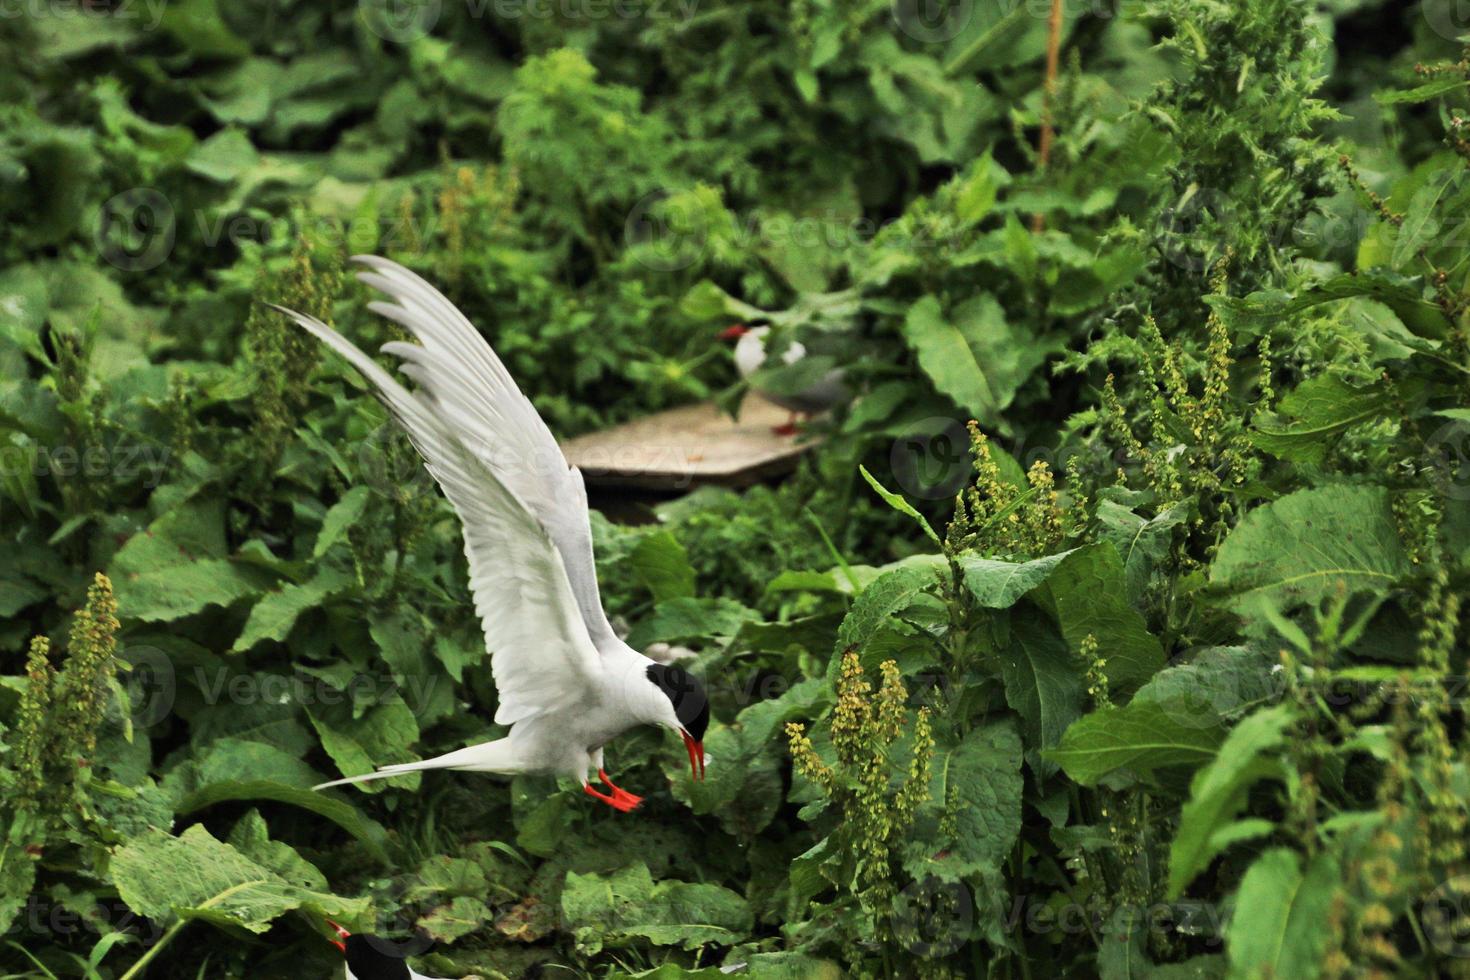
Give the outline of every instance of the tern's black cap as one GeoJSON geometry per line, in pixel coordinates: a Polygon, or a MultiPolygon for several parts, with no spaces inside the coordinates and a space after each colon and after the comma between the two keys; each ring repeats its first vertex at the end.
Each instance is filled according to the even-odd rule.
{"type": "Polygon", "coordinates": [[[694,740],[702,742],[710,717],[710,705],[704,689],[698,679],[680,667],[654,663],[645,670],[647,678],[663,691],[672,703],[679,722],[694,740]]]}
{"type": "Polygon", "coordinates": [[[354,934],[345,938],[347,965],[356,980],[411,980],[412,975],[404,954],[393,947],[388,941],[369,935],[354,934]]]}

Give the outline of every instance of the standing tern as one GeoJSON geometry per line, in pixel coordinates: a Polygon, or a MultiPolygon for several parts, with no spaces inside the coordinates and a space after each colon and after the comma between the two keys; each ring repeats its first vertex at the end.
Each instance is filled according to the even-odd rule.
{"type": "MultiPolygon", "coordinates": [[[[774,434],[788,436],[796,432],[797,415],[813,416],[827,410],[847,397],[846,374],[841,368],[833,368],[808,386],[795,392],[776,392],[757,389],[761,396],[792,413],[787,423],[773,428],[774,434]]],[[[771,330],[769,326],[749,327],[743,324],[735,324],[720,332],[719,337],[724,342],[734,342],[734,359],[737,370],[742,378],[749,378],[764,367],[769,354],[767,346],[771,330]]],[[[792,339],[780,358],[783,365],[793,365],[807,356],[807,350],[801,342],[792,339]]]]}
{"type": "Polygon", "coordinates": [[[586,489],[580,472],[567,464],[552,434],[484,338],[449,300],[413,272],[384,258],[357,255],[358,279],[387,296],[368,308],[405,327],[418,342],[394,341],[381,348],[417,386],[412,393],[359,348],[317,318],[272,305],[345,358],[367,381],[371,390],[403,428],[460,518],[474,601],[484,632],[499,700],[494,722],[511,727],[508,736],[418,762],[380,767],[379,771],[322,784],[320,788],[439,768],[506,774],[544,772],[576,779],[588,794],[625,813],[642,799],[614,785],[603,767],[603,746],[641,723],[677,730],[685,743],[694,779],[703,779],[709,703],[700,681],[679,667],[659,664],[618,639],[601,605],[595,569],[586,489]],[[595,771],[610,793],[592,788],[590,774],[595,771]]]}

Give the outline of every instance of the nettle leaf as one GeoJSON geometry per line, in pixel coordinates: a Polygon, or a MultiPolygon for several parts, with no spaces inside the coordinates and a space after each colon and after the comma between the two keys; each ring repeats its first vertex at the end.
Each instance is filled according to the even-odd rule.
{"type": "Polygon", "coordinates": [[[783,791],[781,760],[785,752],[773,738],[786,721],[810,716],[814,704],[826,696],[827,686],[822,679],[812,678],[801,681],[777,697],[757,702],[742,710],[734,726],[715,725],[704,740],[710,763],[703,781],[693,780],[683,756],[667,758],[663,767],[673,795],[696,814],[714,814],[728,833],[748,839],[767,827],[779,809],[783,791]]]}
{"type": "Polygon", "coordinates": [[[1394,269],[1400,269],[1414,260],[1420,252],[1445,231],[1440,219],[1441,213],[1454,214],[1454,210],[1445,204],[1447,198],[1452,198],[1465,189],[1458,169],[1446,169],[1430,176],[1427,182],[1414,192],[1404,213],[1402,223],[1398,226],[1390,261],[1394,269]]]}
{"type": "Polygon", "coordinates": [[[233,826],[226,843],[251,860],[274,872],[287,881],[300,887],[323,892],[331,890],[324,874],[287,843],[271,840],[267,822],[257,809],[253,808],[233,826]]]}
{"type": "Polygon", "coordinates": [[[1265,290],[1242,297],[1216,295],[1202,297],[1211,306],[1232,313],[1271,318],[1283,318],[1324,303],[1361,296],[1381,302],[1393,310],[1413,333],[1420,337],[1445,338],[1450,326],[1441,309],[1434,303],[1423,298],[1423,279],[1390,273],[1344,273],[1320,281],[1309,287],[1292,293],[1280,290],[1265,290]]]}
{"type": "Polygon", "coordinates": [[[233,652],[243,652],[264,641],[284,642],[301,614],[321,605],[324,601],[347,590],[356,583],[351,571],[323,565],[306,583],[290,584],[265,595],[254,605],[240,635],[232,647],[233,652]]]}
{"type": "Polygon", "coordinates": [[[1012,723],[1000,720],[971,730],[957,746],[936,746],[931,764],[930,799],[920,807],[904,858],[904,869],[920,880],[931,875],[950,882],[983,871],[996,872],[1014,847],[1020,831],[1022,790],[1022,742],[1012,723]],[[952,835],[945,832],[947,825],[955,828],[952,835]]]}
{"type": "Polygon", "coordinates": [[[1420,103],[1462,90],[1466,87],[1466,80],[1459,76],[1450,76],[1437,79],[1413,88],[1375,92],[1372,97],[1379,105],[1411,104],[1420,103]]]}
{"type": "Polygon", "coordinates": [[[1187,520],[1187,508],[1182,504],[1173,506],[1151,518],[1145,519],[1124,505],[1112,500],[1103,500],[1098,503],[1096,514],[1102,539],[1112,542],[1123,561],[1127,596],[1130,602],[1138,602],[1143,596],[1154,574],[1168,558],[1176,529],[1187,520]]]}
{"type": "Polygon", "coordinates": [[[1411,568],[1391,509],[1389,492],[1382,487],[1334,485],[1294,493],[1250,511],[1222,543],[1209,572],[1212,586],[1242,602],[1268,598],[1285,607],[1317,601],[1345,586],[1349,592],[1380,591],[1394,586],[1411,568]]]}
{"type": "Polygon", "coordinates": [[[1225,935],[1232,977],[1286,977],[1310,979],[1319,975],[1331,933],[1321,925],[1331,918],[1333,904],[1340,890],[1341,872],[1337,858],[1327,850],[1317,852],[1303,872],[1300,857],[1288,849],[1275,849],[1262,854],[1247,871],[1236,893],[1234,911],[1225,935]]]}
{"type": "Polygon", "coordinates": [[[196,498],[166,512],[150,524],[146,531],[133,535],[114,556],[107,571],[117,591],[120,617],[148,621],[170,621],[197,613],[212,605],[226,606],[263,593],[275,579],[263,568],[225,558],[227,549],[224,532],[224,501],[216,498],[196,498]]]}
{"type": "Polygon", "coordinates": [[[668,530],[659,530],[643,537],[627,558],[634,572],[642,583],[652,591],[655,601],[661,602],[670,599],[693,596],[695,592],[695,574],[683,545],[668,530]]]}
{"type": "Polygon", "coordinates": [[[222,927],[243,929],[258,934],[266,932],[280,915],[304,907],[319,915],[351,921],[367,913],[367,899],[344,899],[322,891],[303,887],[212,836],[203,826],[195,825],[178,837],[153,829],[127,843],[114,855],[111,866],[112,878],[123,901],[138,914],[160,921],[202,919],[222,927]]]}
{"type": "MultiPolygon", "coordinates": [[[[1259,779],[1280,772],[1280,767],[1274,758],[1266,758],[1262,755],[1280,746],[1296,715],[1288,705],[1280,705],[1251,714],[1234,728],[1221,746],[1215,759],[1196,773],[1191,784],[1190,798],[1182,808],[1179,826],[1171,845],[1168,890],[1170,898],[1177,898],[1192,880],[1229,844],[1245,839],[1240,825],[1229,823],[1244,806],[1249,787],[1259,779]]],[[[1253,824],[1248,830],[1259,829],[1253,824]]]]}
{"type": "Polygon", "coordinates": [[[909,309],[904,321],[904,338],[919,358],[919,366],[938,392],[968,413],[991,422],[997,413],[999,400],[961,332],[947,319],[937,297],[926,295],[909,309]]]}
{"type": "Polygon", "coordinates": [[[492,923],[496,917],[490,908],[477,898],[461,895],[452,898],[448,903],[440,905],[418,919],[416,925],[435,941],[451,943],[492,923]]]}
{"type": "Polygon", "coordinates": [[[120,618],[159,622],[177,620],[197,613],[211,606],[228,606],[238,601],[259,596],[274,582],[274,576],[261,568],[224,559],[208,559],[134,574],[117,583],[118,614],[120,618]]]}
{"type": "Polygon", "coordinates": [[[638,946],[640,940],[659,946],[677,946],[691,951],[707,944],[732,945],[746,937],[755,923],[747,900],[731,890],[715,885],[668,881],[654,882],[646,865],[639,862],[607,875],[568,873],[561,899],[562,914],[581,951],[590,955],[606,947],[638,946]]]}
{"type": "Polygon", "coordinates": [[[651,614],[638,623],[628,637],[626,642],[641,650],[654,642],[693,642],[715,640],[737,636],[745,623],[760,619],[758,613],[734,599],[723,597],[678,597],[658,603],[651,614]]]}
{"type": "Polygon", "coordinates": [[[687,805],[694,814],[714,814],[728,833],[747,839],[758,833],[770,823],[780,806],[783,788],[780,763],[765,742],[745,736],[742,731],[725,726],[712,726],[704,742],[710,760],[704,781],[693,781],[686,761],[669,758],[663,766],[674,797],[687,805]]]}
{"type": "Polygon", "coordinates": [[[957,561],[962,571],[965,585],[980,606],[995,609],[1002,609],[1011,606],[1023,595],[1043,583],[1072,551],[1067,551],[1022,563],[1009,562],[970,554],[961,556],[957,561]]]}
{"type": "Polygon", "coordinates": [[[1018,342],[1007,325],[998,303],[989,294],[981,294],[947,317],[937,296],[925,296],[911,307],[903,323],[903,335],[935,389],[973,417],[992,424],[1009,403],[1030,369],[1022,361],[1036,346],[1018,342]]]}
{"type": "Polygon", "coordinates": [[[425,678],[427,664],[425,650],[432,627],[418,611],[405,608],[395,608],[388,612],[376,611],[370,617],[369,633],[383,659],[390,667],[395,678],[425,678]]]}
{"type": "MultiPolygon", "coordinates": [[[[379,704],[356,718],[340,706],[318,706],[309,711],[308,715],[320,738],[324,749],[337,765],[343,777],[373,772],[380,765],[410,761],[411,748],[419,739],[419,727],[412,711],[401,699],[379,704]]],[[[382,792],[388,783],[416,790],[421,777],[418,772],[390,779],[356,784],[356,788],[371,793],[382,792]]]]}
{"type": "Polygon", "coordinates": [[[1011,623],[1011,641],[1000,654],[1002,678],[1007,702],[1020,717],[1028,761],[1043,778],[1056,771],[1056,763],[1041,756],[1041,750],[1052,748],[1059,744],[1065,731],[1082,714],[1083,668],[1080,660],[1069,648],[1052,623],[1035,608],[1028,605],[1015,611],[1011,623]]]}
{"type": "Polygon", "coordinates": [[[10,823],[0,824],[0,829],[5,835],[6,846],[0,853],[0,891],[0,930],[8,931],[18,915],[26,908],[35,885],[37,862],[26,856],[13,853],[12,839],[20,840],[24,830],[17,825],[27,817],[13,814],[10,823]]]}
{"type": "Polygon", "coordinates": [[[1117,691],[1133,690],[1152,676],[1165,663],[1162,645],[1148,630],[1142,615],[1128,602],[1125,572],[1119,553],[1111,542],[1105,541],[1077,549],[1065,556],[1046,582],[1063,635],[1073,651],[1079,651],[1087,635],[1095,637],[1110,685],[1117,691]]]}
{"type": "Polygon", "coordinates": [[[320,558],[337,543],[345,540],[348,530],[360,520],[372,496],[371,487],[360,485],[348,489],[326,513],[313,548],[312,558],[320,558]]]}
{"type": "Polygon", "coordinates": [[[1161,768],[1203,765],[1212,759],[1223,737],[1219,727],[1200,724],[1187,703],[1176,701],[1157,702],[1136,697],[1125,707],[1107,707],[1082,717],[1067,729],[1059,746],[1044,753],[1044,757],[1058,763],[1069,776],[1082,785],[1090,786],[1118,773],[1144,777],[1161,768]]]}
{"type": "Polygon", "coordinates": [[[1328,373],[1304,381],[1282,399],[1278,408],[1279,421],[1270,425],[1260,425],[1248,435],[1253,445],[1280,458],[1317,466],[1323,463],[1334,438],[1356,425],[1382,417],[1392,405],[1392,398],[1385,385],[1379,384],[1357,389],[1337,375],[1328,373]]]}
{"type": "Polygon", "coordinates": [[[838,631],[837,647],[839,651],[864,644],[894,615],[903,611],[937,584],[944,560],[938,556],[924,556],[924,560],[911,560],[897,565],[877,578],[858,595],[838,631]]]}
{"type": "Polygon", "coordinates": [[[266,743],[226,737],[214,742],[199,757],[188,759],[167,773],[160,787],[174,802],[174,808],[180,816],[186,816],[225,802],[252,801],[273,801],[304,809],[338,825],[380,859],[386,859],[384,848],[386,833],[382,827],[333,793],[315,793],[310,788],[323,778],[298,756],[266,743]]]}

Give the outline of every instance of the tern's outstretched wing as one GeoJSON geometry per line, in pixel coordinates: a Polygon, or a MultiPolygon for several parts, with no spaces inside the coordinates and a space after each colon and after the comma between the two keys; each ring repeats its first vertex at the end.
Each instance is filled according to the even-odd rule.
{"type": "Polygon", "coordinates": [[[343,356],[366,378],[372,390],[403,427],[460,518],[475,605],[482,622],[500,700],[495,722],[510,724],[571,703],[602,682],[602,662],[584,624],[562,557],[543,525],[499,475],[485,465],[462,438],[457,414],[441,405],[430,392],[411,393],[360,349],[318,319],[274,306],[343,356]]]}
{"type": "Polygon", "coordinates": [[[407,328],[420,343],[393,342],[382,350],[403,359],[403,371],[431,396],[437,412],[475,456],[530,508],[560,551],[582,618],[595,645],[604,653],[619,644],[601,605],[594,562],[586,492],[580,471],[568,465],[554,437],[488,343],[462,313],[436,289],[408,269],[381,257],[357,256],[353,259],[371,270],[357,274],[361,281],[387,295],[392,302],[372,302],[370,308],[407,328]]]}

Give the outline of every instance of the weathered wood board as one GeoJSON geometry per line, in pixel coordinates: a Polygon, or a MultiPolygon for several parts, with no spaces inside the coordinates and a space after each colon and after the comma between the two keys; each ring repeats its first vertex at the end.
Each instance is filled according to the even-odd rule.
{"type": "Polygon", "coordinates": [[[647,416],[612,428],[565,441],[561,446],[569,463],[578,467],[589,485],[679,491],[706,485],[745,486],[793,469],[798,458],[815,443],[808,434],[778,436],[772,429],[788,421],[789,413],[752,392],[742,404],[739,421],[732,420],[711,402],[684,406],[647,416]]]}

